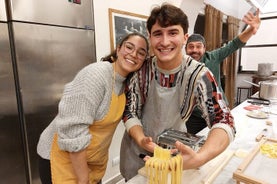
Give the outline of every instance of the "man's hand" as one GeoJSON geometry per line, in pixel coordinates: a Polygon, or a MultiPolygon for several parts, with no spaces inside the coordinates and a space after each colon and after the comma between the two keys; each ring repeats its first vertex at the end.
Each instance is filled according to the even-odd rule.
{"type": "Polygon", "coordinates": [[[253,36],[255,33],[256,35],[257,30],[258,30],[261,23],[261,21],[259,15],[260,12],[258,8],[255,14],[255,15],[251,12],[249,12],[245,15],[244,16],[242,20],[244,20],[242,21],[249,25],[252,31],[253,36]]]}
{"type": "Polygon", "coordinates": [[[151,137],[147,137],[144,133],[142,127],[138,125],[136,125],[134,126],[130,129],[128,133],[130,134],[130,135],[136,142],[140,147],[152,153],[154,152],[154,147],[158,145],[153,142],[151,137]]]}
{"type": "Polygon", "coordinates": [[[201,163],[198,157],[199,156],[197,152],[196,152],[190,147],[178,141],[176,141],[175,146],[179,151],[183,159],[183,168],[184,170],[189,169],[194,169],[200,166],[201,164],[201,163]]]}
{"type": "Polygon", "coordinates": [[[157,144],[153,142],[151,137],[144,137],[141,141],[140,146],[144,149],[152,153],[154,152],[154,150],[155,146],[159,146],[157,144]]]}

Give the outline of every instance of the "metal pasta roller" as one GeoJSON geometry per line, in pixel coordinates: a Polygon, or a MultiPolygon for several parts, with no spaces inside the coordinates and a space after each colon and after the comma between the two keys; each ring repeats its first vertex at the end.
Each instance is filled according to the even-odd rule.
{"type": "Polygon", "coordinates": [[[171,149],[174,148],[174,145],[177,140],[181,142],[186,145],[190,146],[191,148],[195,150],[202,146],[205,140],[205,136],[200,136],[193,134],[172,129],[168,129],[161,133],[157,138],[157,144],[162,147],[165,148],[171,149]]]}

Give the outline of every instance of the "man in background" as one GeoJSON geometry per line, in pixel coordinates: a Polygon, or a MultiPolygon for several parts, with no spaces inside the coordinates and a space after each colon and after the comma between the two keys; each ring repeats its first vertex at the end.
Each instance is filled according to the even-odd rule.
{"type": "MultiPolygon", "coordinates": [[[[259,10],[257,10],[255,14],[248,12],[241,20],[250,26],[246,29],[235,38],[224,46],[220,48],[210,51],[206,51],[206,42],[204,37],[199,34],[193,34],[189,37],[185,48],[186,54],[190,56],[194,59],[205,64],[210,70],[213,74],[218,84],[219,89],[222,93],[223,97],[228,105],[228,101],[221,86],[220,75],[220,65],[224,60],[226,58],[233,53],[244,46],[249,39],[256,33],[259,28],[261,21],[259,15],[259,10]]],[[[187,132],[195,134],[197,133],[207,126],[204,118],[202,118],[202,113],[199,108],[195,108],[187,123],[187,132]]]]}

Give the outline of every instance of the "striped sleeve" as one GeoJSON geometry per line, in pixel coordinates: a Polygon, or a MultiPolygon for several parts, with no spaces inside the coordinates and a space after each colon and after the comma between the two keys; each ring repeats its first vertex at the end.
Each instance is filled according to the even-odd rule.
{"type": "Polygon", "coordinates": [[[227,133],[231,142],[234,138],[235,132],[234,120],[230,110],[227,105],[227,104],[223,98],[222,94],[219,89],[216,81],[213,75],[207,67],[200,63],[191,59],[187,63],[186,69],[182,80],[183,100],[181,106],[181,114],[182,118],[186,121],[189,117],[192,111],[195,106],[202,110],[203,117],[206,121],[208,126],[212,129],[216,128],[220,128],[224,129],[227,133]]]}
{"type": "Polygon", "coordinates": [[[123,121],[127,131],[132,127],[136,125],[142,125],[141,123],[142,109],[146,99],[150,83],[153,78],[152,64],[152,60],[151,60],[144,62],[144,63],[140,70],[134,73],[134,74],[131,78],[127,80],[127,83],[125,91],[126,95],[126,104],[125,109],[123,115],[123,121]]]}
{"type": "Polygon", "coordinates": [[[208,126],[212,129],[216,128],[220,128],[225,130],[229,137],[229,140],[232,141],[233,140],[235,135],[235,131],[234,120],[230,110],[227,105],[227,104],[223,98],[222,93],[220,92],[216,82],[211,72],[207,69],[205,69],[202,76],[201,75],[199,82],[198,81],[196,90],[197,89],[196,93],[198,97],[196,101],[199,105],[202,110],[203,114],[203,117],[206,121],[208,126]]]}

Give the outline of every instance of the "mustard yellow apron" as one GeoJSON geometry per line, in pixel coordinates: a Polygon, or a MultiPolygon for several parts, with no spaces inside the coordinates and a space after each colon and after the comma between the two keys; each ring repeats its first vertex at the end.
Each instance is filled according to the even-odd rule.
{"type": "MultiPolygon", "coordinates": [[[[89,127],[90,134],[92,135],[91,143],[89,145],[86,149],[87,153],[87,160],[88,166],[90,170],[89,176],[90,180],[90,184],[97,184],[101,180],[105,173],[106,168],[108,159],[108,152],[111,141],[116,128],[121,119],[124,110],[126,99],[124,93],[118,96],[113,92],[111,101],[110,108],[107,114],[102,120],[96,121],[89,127]]],[[[51,153],[51,164],[52,184],[77,184],[77,179],[74,172],[68,152],[59,149],[57,142],[57,135],[55,135],[53,142],[51,153]]]]}

